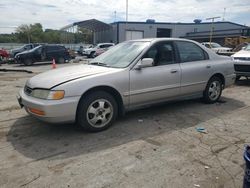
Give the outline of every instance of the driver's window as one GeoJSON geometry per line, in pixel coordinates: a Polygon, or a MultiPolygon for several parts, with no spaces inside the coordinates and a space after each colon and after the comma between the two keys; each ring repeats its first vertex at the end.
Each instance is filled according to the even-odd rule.
{"type": "Polygon", "coordinates": [[[143,57],[144,58],[152,58],[154,61],[154,66],[158,66],[171,64],[175,63],[175,61],[174,50],[172,42],[161,42],[151,47],[146,53],[143,57]]]}

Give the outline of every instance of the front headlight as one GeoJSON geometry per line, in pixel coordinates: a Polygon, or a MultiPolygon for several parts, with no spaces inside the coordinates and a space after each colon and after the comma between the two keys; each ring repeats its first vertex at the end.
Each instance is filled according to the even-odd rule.
{"type": "Polygon", "coordinates": [[[33,97],[43,99],[55,100],[59,100],[63,98],[64,98],[64,96],[65,92],[61,90],[52,90],[38,89],[34,89],[31,94],[33,97]]]}

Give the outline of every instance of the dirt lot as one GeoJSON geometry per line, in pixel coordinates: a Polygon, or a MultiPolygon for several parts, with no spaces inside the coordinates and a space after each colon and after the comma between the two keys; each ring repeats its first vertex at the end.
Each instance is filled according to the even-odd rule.
{"type": "MultiPolygon", "coordinates": [[[[242,80],[236,85],[224,90],[222,99],[218,104],[206,105],[197,100],[184,101],[167,104],[128,113],[125,117],[121,118],[107,131],[93,134],[76,131],[72,125],[48,125],[28,116],[24,110],[19,108],[16,98],[16,94],[28,78],[40,72],[51,69],[51,65],[37,65],[26,68],[35,72],[31,74],[23,72],[0,72],[0,183],[1,187],[94,187],[99,188],[116,187],[165,187],[204,187],[219,188],[242,187],[244,162],[242,157],[244,145],[250,142],[250,81],[242,80]],[[196,127],[205,127],[207,134],[197,132],[196,127]]],[[[27,67],[4,65],[0,68],[8,68],[23,69],[27,67]]],[[[59,66],[69,66],[65,64],[59,66]]]]}

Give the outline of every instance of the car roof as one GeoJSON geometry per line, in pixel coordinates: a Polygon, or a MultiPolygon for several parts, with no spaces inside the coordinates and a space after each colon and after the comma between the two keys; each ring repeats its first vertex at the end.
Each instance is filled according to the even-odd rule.
{"type": "Polygon", "coordinates": [[[167,41],[184,41],[197,42],[192,40],[181,38],[145,38],[143,39],[129,40],[132,41],[136,41],[141,42],[139,41],[144,42],[152,42],[167,41]]]}
{"type": "Polygon", "coordinates": [[[99,43],[96,45],[103,45],[107,44],[114,45],[114,43],[99,43]]]}
{"type": "MultiPolygon", "coordinates": [[[[210,42],[202,42],[202,44],[210,44],[210,42]]],[[[211,44],[217,44],[219,43],[211,42],[211,44]]]]}

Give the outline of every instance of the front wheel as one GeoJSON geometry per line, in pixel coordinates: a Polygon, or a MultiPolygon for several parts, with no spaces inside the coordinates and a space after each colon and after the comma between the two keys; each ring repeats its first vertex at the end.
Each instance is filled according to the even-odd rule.
{"type": "Polygon", "coordinates": [[[102,91],[98,91],[90,94],[80,100],[77,112],[77,123],[78,127],[82,128],[87,131],[92,132],[96,132],[104,130],[111,126],[112,124],[115,120],[117,116],[118,110],[117,104],[113,96],[106,92],[102,91]]]}
{"type": "Polygon", "coordinates": [[[218,101],[221,95],[222,91],[222,82],[220,78],[216,77],[212,77],[209,81],[203,94],[203,98],[205,102],[205,103],[209,103],[210,104],[214,103],[218,101]]]}
{"type": "Polygon", "coordinates": [[[95,56],[95,52],[91,52],[89,56],[90,58],[94,58],[95,56]]]}
{"type": "Polygon", "coordinates": [[[31,66],[33,63],[32,59],[28,59],[30,58],[24,60],[24,65],[27,66],[31,66]]]}

